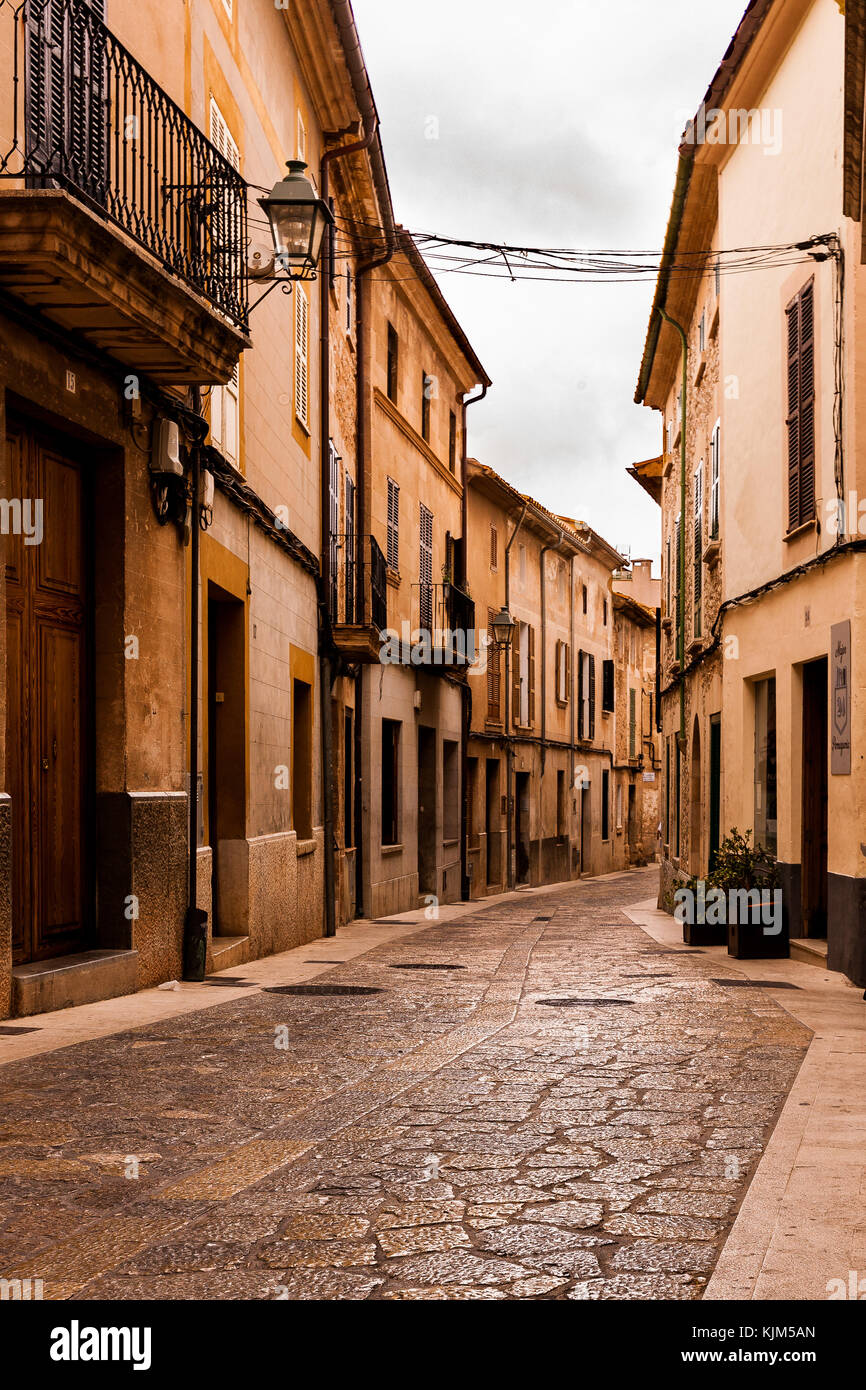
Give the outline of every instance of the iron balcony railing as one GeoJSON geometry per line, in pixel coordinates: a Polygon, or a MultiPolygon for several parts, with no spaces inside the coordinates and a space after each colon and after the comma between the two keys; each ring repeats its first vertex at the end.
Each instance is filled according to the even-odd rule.
{"type": "Polygon", "coordinates": [[[247,185],[238,170],[225,158],[112,33],[85,0],[0,0],[0,61],[12,110],[0,115],[0,178],[19,180],[28,188],[63,188],[111,220],[241,329],[247,328],[248,302],[245,257],[247,238],[247,185]]]}
{"type": "Polygon", "coordinates": [[[475,605],[470,596],[452,582],[438,584],[422,582],[413,585],[412,618],[413,663],[424,665],[468,665],[474,661],[476,652],[475,605]]]}
{"type": "Polygon", "coordinates": [[[331,536],[330,559],[330,585],[329,604],[331,620],[335,625],[371,626],[381,633],[387,626],[387,575],[385,557],[373,535],[358,537],[353,532],[331,536]]]}

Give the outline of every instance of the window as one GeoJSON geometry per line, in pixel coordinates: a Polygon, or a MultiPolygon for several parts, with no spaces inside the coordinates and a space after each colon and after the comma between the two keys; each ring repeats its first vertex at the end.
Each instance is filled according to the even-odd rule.
{"type": "Polygon", "coordinates": [[[696,639],[701,636],[702,626],[702,578],[703,564],[702,541],[703,513],[703,460],[701,460],[694,474],[694,512],[693,591],[693,634],[696,639]]]}
{"type": "Polygon", "coordinates": [[[558,639],[555,650],[555,696],[557,703],[564,705],[568,703],[569,697],[570,675],[570,645],[558,639]]]}
{"type": "Polygon", "coordinates": [[[308,683],[294,679],[292,693],[292,730],[293,736],[292,759],[292,824],[299,840],[312,839],[312,689],[308,683]]]}
{"type": "Polygon", "coordinates": [[[673,422],[669,420],[666,427],[667,444],[666,453],[672,453],[673,431],[673,422]]]}
{"type": "Polygon", "coordinates": [[[634,688],[629,688],[629,757],[632,761],[637,758],[637,738],[636,715],[636,692],[634,688]]]}
{"type": "Polygon", "coordinates": [[[455,741],[443,740],[443,841],[452,842],[459,840],[459,744],[455,741]]]}
{"type": "Polygon", "coordinates": [[[775,676],[755,683],[755,760],[754,813],[755,843],[763,846],[775,855],[777,848],[777,766],[776,743],[776,685],[775,676]]]}
{"type": "Polygon", "coordinates": [[[681,576],[680,569],[681,547],[681,513],[676,516],[675,529],[675,615],[677,630],[677,656],[681,657],[679,646],[681,600],[681,576]]]}
{"type": "Polygon", "coordinates": [[[295,303],[295,416],[306,431],[309,427],[309,303],[306,291],[300,283],[294,285],[295,303]]]}
{"type": "Polygon", "coordinates": [[[433,588],[432,584],[433,566],[433,513],[422,503],[420,507],[419,542],[420,619],[421,630],[431,631],[433,624],[433,588]]]}
{"type": "Polygon", "coordinates": [[[603,625],[607,627],[608,621],[608,601],[605,596],[603,599],[603,625]]]}
{"type": "Polygon", "coordinates": [[[455,414],[452,410],[449,414],[449,452],[448,457],[449,469],[452,473],[456,473],[457,451],[457,419],[455,414]]]}
{"type": "Polygon", "coordinates": [[[533,724],[535,716],[535,633],[533,628],[525,622],[519,622],[512,652],[513,698],[514,722],[521,727],[528,728],[533,724]]]}
{"type": "Polygon", "coordinates": [[[387,480],[387,549],[386,557],[388,568],[397,573],[399,568],[399,486],[390,476],[387,480]]]}
{"type": "Polygon", "coordinates": [[[306,163],[307,161],[307,135],[305,123],[300,110],[298,110],[297,115],[296,158],[306,163]]]}
{"type": "Polygon", "coordinates": [[[492,571],[498,569],[498,532],[496,526],[491,524],[490,529],[490,567],[492,571]]]}
{"type": "Polygon", "coordinates": [[[578,661],[578,738],[590,740],[595,737],[595,657],[591,654],[580,651],[578,661]]]}
{"type": "Polygon", "coordinates": [[[239,364],[235,363],[231,379],[225,386],[215,386],[211,389],[210,406],[210,431],[212,444],[229,460],[239,466],[239,364]]]}
{"type": "Polygon", "coordinates": [[[601,795],[602,799],[601,814],[601,839],[606,842],[610,837],[610,774],[609,769],[602,769],[601,795]]]}
{"type": "Polygon", "coordinates": [[[348,336],[352,334],[354,324],[353,279],[351,267],[347,266],[345,272],[345,331],[348,336]]]}
{"type": "MultiPolygon", "coordinates": [[[[487,719],[492,722],[501,722],[501,648],[491,644],[488,648],[487,657],[487,684],[488,704],[487,719]]],[[[494,609],[488,609],[488,624],[489,634],[493,633],[493,621],[496,615],[494,609]]]]}
{"type": "Polygon", "coordinates": [[[706,347],[706,310],[704,310],[699,321],[698,332],[698,348],[700,353],[703,354],[706,347]]]}
{"type": "Polygon", "coordinates": [[[720,443],[721,423],[717,421],[712,432],[710,449],[711,467],[711,488],[709,526],[709,537],[711,541],[719,537],[720,517],[720,443]]]}
{"type": "Polygon", "coordinates": [[[431,397],[433,393],[433,378],[424,371],[422,375],[421,420],[421,431],[422,437],[428,444],[430,441],[430,427],[431,397]]]}
{"type": "Polygon", "coordinates": [[[389,322],[387,333],[387,396],[393,403],[397,404],[399,356],[399,343],[398,336],[392,325],[389,322]]]}
{"type": "Polygon", "coordinates": [[[588,594],[587,587],[584,583],[582,586],[582,611],[585,616],[588,610],[588,594]]]}
{"type": "Polygon", "coordinates": [[[603,675],[602,710],[609,713],[614,712],[615,706],[615,665],[613,659],[605,659],[603,663],[602,671],[603,675]]]}
{"type": "Polygon", "coordinates": [[[616,827],[617,831],[622,831],[622,783],[618,782],[616,788],[616,827]]]}
{"type": "Polygon", "coordinates": [[[557,770],[556,797],[556,835],[558,840],[563,841],[567,836],[567,812],[566,789],[566,776],[564,770],[557,770]]]}
{"type": "Polygon", "coordinates": [[[525,588],[527,573],[527,554],[525,545],[519,544],[519,581],[521,586],[525,588]]]}
{"type": "Polygon", "coordinates": [[[399,843],[399,807],[400,737],[401,725],[399,721],[382,719],[381,775],[381,844],[386,845],[395,845],[399,843]]]}
{"type": "Polygon", "coordinates": [[[329,440],[329,610],[333,622],[338,621],[338,603],[339,581],[338,569],[340,542],[339,501],[340,459],[333,441],[329,440]]]}
{"type": "Polygon", "coordinates": [[[786,419],[788,443],[788,532],[815,518],[814,361],[814,281],[809,281],[786,309],[787,329],[788,410],[786,419]]]}

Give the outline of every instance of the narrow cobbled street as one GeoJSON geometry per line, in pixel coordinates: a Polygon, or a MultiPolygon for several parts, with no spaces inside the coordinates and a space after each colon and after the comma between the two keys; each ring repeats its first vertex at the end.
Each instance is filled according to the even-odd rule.
{"type": "Polygon", "coordinates": [[[313,985],[252,987],[244,997],[167,1021],[8,1064],[1,1071],[3,1189],[0,1274],[44,1279],[44,1298],[275,1299],[699,1299],[806,1048],[810,1034],[759,988],[733,988],[701,953],[668,952],[620,911],[653,891],[653,868],[482,909],[451,923],[440,923],[321,973],[313,985]]]}

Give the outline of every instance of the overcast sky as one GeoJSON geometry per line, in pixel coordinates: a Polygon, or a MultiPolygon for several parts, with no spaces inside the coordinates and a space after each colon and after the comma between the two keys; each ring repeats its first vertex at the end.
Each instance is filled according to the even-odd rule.
{"type": "MultiPolygon", "coordinates": [[[[745,8],[745,0],[616,0],[534,0],[352,0],[379,113],[396,215],[406,227],[464,238],[536,246],[661,249],[673,187],[678,140],[686,121],[696,110],[745,8]]],[[[661,428],[657,414],[632,403],[653,289],[652,284],[542,285],[445,273],[438,280],[494,384],[486,401],[469,411],[469,451],[550,508],[586,520],[616,546],[659,559],[659,510],[624,470],[629,464],[660,452],[661,428]]]]}

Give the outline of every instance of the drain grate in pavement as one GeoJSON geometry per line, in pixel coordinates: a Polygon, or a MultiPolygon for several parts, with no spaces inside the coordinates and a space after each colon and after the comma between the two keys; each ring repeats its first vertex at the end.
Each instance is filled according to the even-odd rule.
{"type": "Polygon", "coordinates": [[[557,1007],[586,1007],[609,1006],[631,1006],[635,1002],[631,1000],[604,998],[552,998],[537,1000],[536,1004],[557,1007]]]}
{"type": "Polygon", "coordinates": [[[752,979],[713,978],[713,982],[723,987],[732,988],[764,987],[780,989],[798,990],[802,988],[789,982],[772,980],[752,979]]]}
{"type": "Polygon", "coordinates": [[[665,979],[675,978],[669,973],[649,972],[645,972],[647,973],[623,975],[621,979],[638,980],[665,979]]]}
{"type": "Polygon", "coordinates": [[[427,970],[440,971],[463,970],[467,968],[466,966],[457,964],[421,963],[405,963],[401,964],[389,965],[388,968],[395,970],[427,970]]]}
{"type": "Polygon", "coordinates": [[[383,992],[382,989],[370,986],[301,984],[272,987],[266,988],[263,992],[285,995],[316,996],[343,995],[359,996],[364,995],[373,995],[383,992]]]}
{"type": "Polygon", "coordinates": [[[208,985],[220,987],[247,988],[255,987],[255,982],[246,980],[239,977],[209,977],[202,982],[208,985]]]}
{"type": "Polygon", "coordinates": [[[15,1036],[19,1034],[33,1033],[42,1030],[38,1027],[26,1027],[0,1026],[0,1035],[5,1036],[15,1036]]]}

